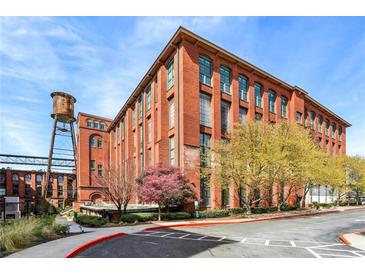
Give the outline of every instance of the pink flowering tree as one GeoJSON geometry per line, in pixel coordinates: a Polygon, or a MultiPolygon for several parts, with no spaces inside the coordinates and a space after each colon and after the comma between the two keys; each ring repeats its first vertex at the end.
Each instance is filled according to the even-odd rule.
{"type": "Polygon", "coordinates": [[[191,184],[184,174],[177,168],[169,166],[167,167],[160,164],[156,167],[151,167],[147,168],[142,176],[136,180],[139,184],[138,191],[138,196],[141,201],[147,203],[156,203],[158,206],[158,220],[161,220],[161,207],[165,207],[168,211],[169,205],[182,205],[185,203],[194,201],[196,199],[196,195],[191,184]]]}

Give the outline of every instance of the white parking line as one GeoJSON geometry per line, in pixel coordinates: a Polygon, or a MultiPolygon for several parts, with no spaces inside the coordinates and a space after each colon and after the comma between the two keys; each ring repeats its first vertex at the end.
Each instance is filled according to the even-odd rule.
{"type": "Polygon", "coordinates": [[[355,256],[342,255],[336,254],[326,254],[318,253],[318,255],[323,256],[330,256],[339,257],[350,258],[354,258],[355,256]]]}
{"type": "Polygon", "coordinates": [[[326,245],[312,246],[308,248],[320,248],[321,249],[325,247],[338,246],[343,246],[343,244],[339,244],[341,243],[337,244],[332,244],[326,245]]]}
{"type": "Polygon", "coordinates": [[[294,241],[290,241],[292,247],[296,247],[296,243],[295,245],[294,241]]]}
{"type": "Polygon", "coordinates": [[[361,254],[355,251],[349,251],[352,253],[359,256],[360,257],[365,257],[365,256],[364,256],[361,254]]]}
{"type": "Polygon", "coordinates": [[[174,234],[176,233],[170,233],[166,234],[161,236],[162,237],[166,237],[174,234]]]}
{"type": "Polygon", "coordinates": [[[216,241],[221,241],[225,239],[227,237],[225,236],[223,237],[216,241]]]}
{"type": "Polygon", "coordinates": [[[244,243],[247,239],[248,238],[243,238],[240,242],[240,243],[244,243]]]}
{"type": "Polygon", "coordinates": [[[178,237],[181,239],[182,239],[192,234],[185,234],[185,235],[178,237]]]}
{"type": "Polygon", "coordinates": [[[308,248],[305,248],[305,249],[317,258],[321,258],[321,256],[315,253],[315,252],[308,248]]]}
{"type": "Polygon", "coordinates": [[[265,246],[269,246],[269,242],[271,241],[267,240],[265,242],[265,246]]]}
{"type": "Polygon", "coordinates": [[[199,238],[196,240],[201,240],[209,236],[203,236],[199,238]]]}

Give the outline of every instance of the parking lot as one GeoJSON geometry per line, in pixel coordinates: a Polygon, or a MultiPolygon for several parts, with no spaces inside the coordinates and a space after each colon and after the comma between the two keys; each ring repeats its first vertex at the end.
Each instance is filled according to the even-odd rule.
{"type": "Polygon", "coordinates": [[[79,254],[79,257],[143,257],[147,258],[160,257],[170,257],[174,258],[189,257],[219,257],[290,258],[365,258],[365,251],[346,245],[339,241],[338,236],[341,232],[363,227],[365,226],[364,214],[365,210],[347,212],[325,215],[259,222],[235,224],[215,225],[199,227],[186,227],[175,229],[154,230],[137,232],[96,245],[79,254]]]}

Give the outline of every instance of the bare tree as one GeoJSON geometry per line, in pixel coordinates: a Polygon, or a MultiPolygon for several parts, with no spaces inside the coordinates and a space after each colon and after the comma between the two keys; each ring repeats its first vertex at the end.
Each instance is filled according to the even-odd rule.
{"type": "Polygon", "coordinates": [[[108,168],[104,169],[104,173],[103,176],[95,176],[96,180],[96,184],[101,187],[101,192],[104,194],[105,198],[109,200],[117,207],[118,211],[122,211],[126,214],[127,207],[130,201],[135,190],[136,185],[134,176],[135,170],[134,161],[131,159],[126,161],[125,165],[120,165],[112,166],[108,168]]]}

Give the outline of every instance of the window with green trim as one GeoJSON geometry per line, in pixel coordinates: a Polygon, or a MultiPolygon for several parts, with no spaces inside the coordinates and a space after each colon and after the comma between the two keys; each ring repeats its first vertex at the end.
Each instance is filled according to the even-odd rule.
{"type": "Polygon", "coordinates": [[[248,101],[248,79],[244,76],[240,75],[238,78],[239,84],[239,91],[240,99],[246,101],[248,101]]]}
{"type": "Polygon", "coordinates": [[[212,63],[207,57],[203,56],[199,56],[199,78],[201,83],[206,84],[210,86],[211,85],[212,71],[212,63]]]}
{"type": "Polygon", "coordinates": [[[311,111],[310,114],[310,129],[313,130],[314,130],[315,118],[316,115],[314,111],[311,111]]]}
{"type": "Polygon", "coordinates": [[[220,89],[221,91],[229,94],[231,93],[230,89],[231,85],[231,72],[229,68],[223,65],[221,65],[220,68],[220,89]]]}
{"type": "Polygon", "coordinates": [[[149,111],[151,107],[151,87],[149,84],[149,86],[146,93],[146,111],[149,111]]]}
{"type": "Polygon", "coordinates": [[[262,85],[258,83],[256,83],[254,84],[255,96],[255,106],[258,107],[262,108],[262,103],[263,89],[262,85]]]}
{"type": "Polygon", "coordinates": [[[272,113],[276,113],[276,92],[272,90],[269,90],[269,111],[272,113]]]}
{"type": "Polygon", "coordinates": [[[172,58],[171,61],[168,63],[167,68],[167,90],[169,90],[174,84],[174,61],[172,58]]]}
{"type": "Polygon", "coordinates": [[[326,119],[325,122],[325,135],[328,136],[329,135],[329,131],[330,123],[328,119],[326,119]]]}

